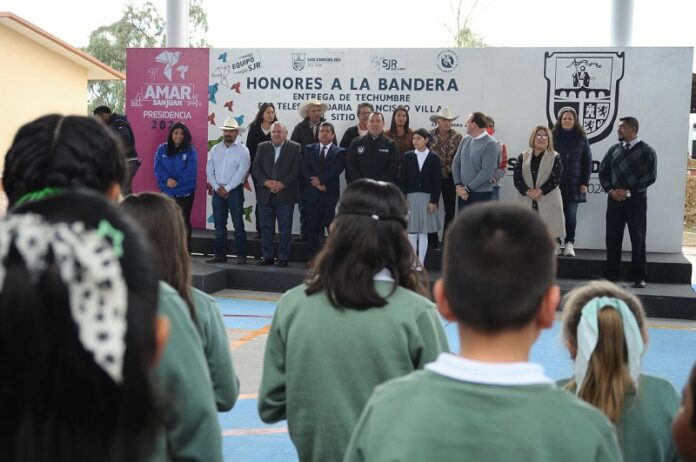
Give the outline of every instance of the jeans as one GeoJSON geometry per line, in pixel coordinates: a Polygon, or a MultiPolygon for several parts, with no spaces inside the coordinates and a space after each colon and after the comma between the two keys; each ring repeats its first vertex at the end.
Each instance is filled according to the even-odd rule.
{"type": "Polygon", "coordinates": [[[468,200],[464,200],[458,196],[458,207],[460,211],[464,208],[477,203],[491,201],[492,199],[492,192],[488,191],[489,192],[471,192],[469,195],[468,200]]]}
{"type": "Polygon", "coordinates": [[[247,238],[243,220],[243,214],[244,194],[243,184],[230,191],[228,197],[224,198],[214,191],[212,198],[213,215],[215,230],[214,257],[218,258],[226,258],[227,224],[227,217],[228,211],[232,220],[234,231],[236,250],[236,255],[246,257],[247,245],[247,238]]]}
{"type": "Polygon", "coordinates": [[[262,250],[262,257],[265,259],[273,259],[273,241],[275,234],[276,219],[278,223],[279,238],[278,259],[287,261],[289,259],[291,242],[291,232],[295,203],[285,204],[280,204],[274,193],[267,204],[261,204],[259,207],[261,220],[262,250]]]}
{"type": "Polygon", "coordinates": [[[575,238],[576,226],[577,222],[576,218],[578,206],[579,203],[576,201],[567,201],[563,200],[563,210],[565,218],[565,231],[566,229],[565,243],[575,243],[575,238]]]}
{"type": "Polygon", "coordinates": [[[495,201],[499,201],[500,199],[500,186],[498,185],[494,185],[493,184],[491,194],[492,192],[491,199],[491,200],[495,201]]]}

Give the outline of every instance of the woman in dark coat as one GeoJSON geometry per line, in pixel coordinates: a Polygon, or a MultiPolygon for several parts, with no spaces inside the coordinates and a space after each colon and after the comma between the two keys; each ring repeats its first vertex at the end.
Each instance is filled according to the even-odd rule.
{"type": "Polygon", "coordinates": [[[559,110],[557,121],[552,130],[553,144],[560,156],[563,167],[563,174],[560,185],[563,202],[563,210],[565,218],[565,231],[566,229],[564,256],[575,256],[574,244],[575,240],[576,218],[578,204],[586,202],[586,197],[592,165],[592,155],[585,131],[580,124],[575,110],[571,107],[564,107],[559,110]]]}

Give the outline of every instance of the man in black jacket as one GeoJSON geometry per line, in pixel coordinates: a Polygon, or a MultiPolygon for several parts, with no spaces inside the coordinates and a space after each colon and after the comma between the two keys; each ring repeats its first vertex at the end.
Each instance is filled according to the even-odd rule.
{"type": "Polygon", "coordinates": [[[368,134],[356,139],[352,142],[348,151],[346,162],[346,179],[350,182],[361,178],[365,178],[396,183],[398,170],[399,154],[398,149],[394,141],[384,135],[384,116],[379,112],[373,112],[368,118],[368,134]]]}

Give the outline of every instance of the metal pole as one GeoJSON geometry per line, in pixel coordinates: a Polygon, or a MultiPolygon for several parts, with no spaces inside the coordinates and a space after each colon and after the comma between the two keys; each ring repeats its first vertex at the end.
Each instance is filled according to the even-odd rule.
{"type": "Polygon", "coordinates": [[[188,36],[188,0],[167,0],[166,9],[166,47],[189,47],[188,36]]]}
{"type": "Polygon", "coordinates": [[[613,0],[613,10],[612,45],[625,47],[631,45],[632,26],[633,18],[633,0],[613,0]]]}

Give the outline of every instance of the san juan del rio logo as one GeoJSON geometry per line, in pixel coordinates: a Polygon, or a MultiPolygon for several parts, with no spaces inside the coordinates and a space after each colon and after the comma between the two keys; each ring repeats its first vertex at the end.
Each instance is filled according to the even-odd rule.
{"type": "Polygon", "coordinates": [[[559,109],[568,106],[575,109],[590,143],[595,143],[607,137],[611,132],[618,113],[619,84],[624,75],[624,52],[545,52],[544,76],[547,81],[546,111],[549,124],[555,124],[559,109]]]}

